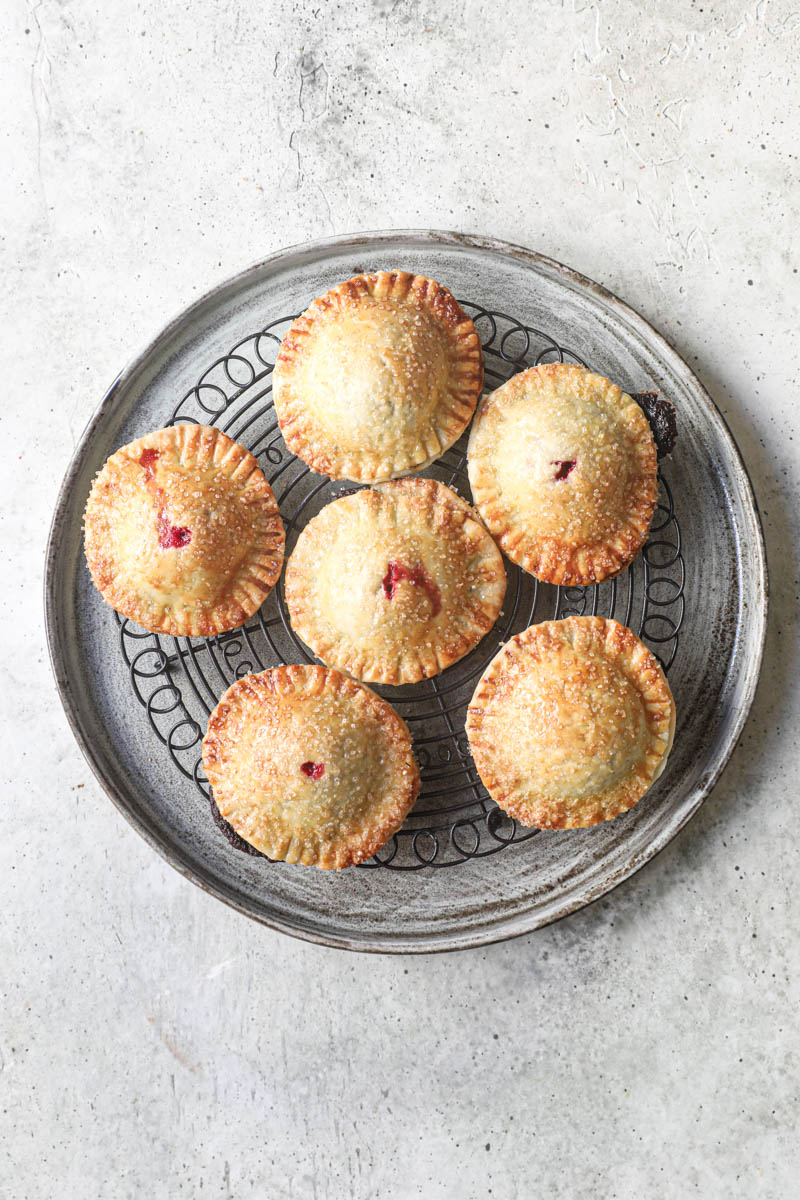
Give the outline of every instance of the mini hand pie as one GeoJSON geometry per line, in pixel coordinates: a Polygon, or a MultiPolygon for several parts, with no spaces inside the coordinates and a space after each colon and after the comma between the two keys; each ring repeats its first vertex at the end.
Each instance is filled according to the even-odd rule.
{"type": "Polygon", "coordinates": [[[256,612],[278,579],[283,561],[284,533],[276,499],[254,456],[215,427],[182,424],[157,431],[121,448],[110,457],[95,479],[84,514],[85,552],[93,581],[108,605],[149,631],[184,636],[208,636],[239,626],[256,612]]]}
{"type": "Polygon", "coordinates": [[[655,657],[630,629],[613,620],[596,617],[575,617],[534,625],[511,639],[493,659],[479,682],[468,709],[466,728],[475,764],[490,795],[503,810],[526,825],[555,829],[596,825],[632,808],[662,773],[673,742],[676,710],[664,673],[655,657]]]}
{"type": "Polygon", "coordinates": [[[244,677],[229,688],[211,715],[203,744],[203,764],[219,811],[239,835],[271,859],[337,870],[367,860],[399,829],[416,800],[420,782],[408,728],[392,707],[369,689],[336,671],[317,666],[289,665],[244,677]]]}
{"type": "Polygon", "coordinates": [[[634,559],[647,537],[657,497],[657,451],[648,421],[637,403],[608,380],[576,365],[557,363],[524,370],[481,401],[470,435],[468,471],[474,500],[479,513],[507,556],[542,581],[568,586],[594,584],[618,574],[634,559]]]}
{"type": "Polygon", "coordinates": [[[334,478],[373,483],[404,475],[429,465],[454,443],[470,422],[483,384],[482,347],[473,323],[446,288],[428,278],[398,271],[355,276],[318,298],[292,325],[283,340],[273,373],[273,398],[286,446],[314,470],[334,478]]]}
{"type": "Polygon", "coordinates": [[[368,682],[404,684],[432,677],[468,653],[494,625],[502,606],[506,585],[502,555],[470,507],[445,485],[429,479],[410,478],[349,494],[329,504],[305,526],[286,567],[286,600],[294,630],[323,661],[368,682]]]}

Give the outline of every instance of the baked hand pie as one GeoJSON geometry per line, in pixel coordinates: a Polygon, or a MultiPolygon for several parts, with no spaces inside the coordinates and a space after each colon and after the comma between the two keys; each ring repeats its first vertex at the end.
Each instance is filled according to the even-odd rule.
{"type": "Polygon", "coordinates": [[[339,498],[326,506],[303,530],[286,566],[285,599],[294,631],[323,661],[365,681],[393,684],[411,683],[433,676],[469,652],[493,626],[501,610],[506,586],[502,555],[470,507],[444,484],[430,479],[412,478],[394,481],[339,498]]]}
{"type": "Polygon", "coordinates": [[[110,606],[148,631],[183,636],[208,636],[239,626],[256,612],[278,579],[283,561],[284,533],[276,499],[254,456],[216,428],[183,423],[151,433],[119,449],[107,461],[94,481],[84,515],[85,551],[93,582],[110,606]]]}
{"type": "Polygon", "coordinates": [[[525,370],[482,399],[470,434],[468,468],[474,501],[483,520],[509,558],[544,582],[569,586],[593,584],[618,574],[634,559],[647,537],[657,498],[657,451],[648,421],[638,404],[616,385],[578,365],[555,363],[525,370]]]}
{"type": "Polygon", "coordinates": [[[532,626],[511,639],[493,659],[480,680],[468,709],[466,729],[477,770],[491,797],[509,815],[532,827],[555,829],[591,826],[631,809],[663,772],[675,732],[675,706],[660,663],[632,631],[614,620],[595,617],[574,617],[532,626]]]}
{"type": "Polygon", "coordinates": [[[482,389],[483,371],[482,347],[473,323],[447,289],[431,279],[400,271],[355,276],[316,299],[292,325],[283,340],[273,372],[273,396],[280,427],[288,448],[316,471],[334,478],[368,483],[379,482],[418,470],[430,464],[455,442],[470,421],[482,389]]]}
{"type": "Polygon", "coordinates": [[[370,858],[401,826],[416,801],[420,780],[408,727],[392,707],[367,688],[337,671],[318,666],[288,665],[244,677],[229,688],[211,715],[203,744],[203,766],[221,815],[242,838],[271,859],[339,870],[370,858]]]}

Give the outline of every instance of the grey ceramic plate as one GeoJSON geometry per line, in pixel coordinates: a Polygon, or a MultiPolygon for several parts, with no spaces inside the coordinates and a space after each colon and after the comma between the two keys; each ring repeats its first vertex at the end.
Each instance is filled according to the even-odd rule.
{"type": "MultiPolygon", "coordinates": [[[[52,662],[65,710],[88,762],[112,799],[143,836],[179,870],[218,897],[276,929],[335,947],[386,952],[419,952],[475,946],[530,931],[587,904],[629,876],[667,844],[708,795],[735,745],[753,698],[762,655],[767,605],[766,567],[759,519],[746,469],[719,412],[684,362],[645,321],[607,291],[563,266],[517,246],[452,234],[411,231],[342,237],[280,252],[219,287],[180,316],[123,371],[84,432],[59,496],[50,537],[46,581],[46,620],[52,662]],[[488,828],[459,729],[440,731],[425,714],[426,696],[400,697],[428,759],[429,790],[439,807],[468,814],[455,842],[443,831],[435,854],[452,869],[353,869],[337,874],[275,864],[240,853],[223,839],[188,771],[198,749],[181,752],[180,732],[167,747],[169,715],[152,719],[134,700],[122,647],[131,639],[92,589],[82,554],[81,514],[93,475],[116,447],[169,421],[181,402],[214,408],[226,386],[251,413],[263,408],[265,387],[248,383],[249,336],[304,307],[315,295],[359,270],[396,266],[445,281],[458,297],[536,328],[630,390],[661,389],[679,410],[680,441],[665,469],[677,519],[651,552],[649,582],[645,564],[613,594],[530,596],[515,576],[517,610],[506,612],[498,630],[508,633],[529,619],[593,606],[645,625],[662,657],[672,657],[670,679],[679,712],[675,747],[660,783],[630,814],[593,830],[540,834],[488,856],[471,858],[473,830],[494,850],[509,831],[498,823],[488,828]],[[196,389],[198,379],[220,359],[227,374],[220,391],[196,389]],[[232,360],[229,351],[244,341],[246,349],[232,360]],[[673,553],[680,525],[680,559],[673,553]],[[657,607],[647,610],[646,588],[657,607]]],[[[232,433],[259,450],[267,472],[289,481],[297,473],[278,437],[241,418],[232,433]]],[[[499,354],[502,326],[487,361],[499,378],[549,352],[547,340],[512,334],[499,354]]],[[[320,478],[307,475],[294,492],[287,482],[281,511],[298,525],[330,495],[309,485],[320,478]]],[[[281,623],[278,599],[261,632],[276,634],[260,661],[304,657],[281,623]]],[[[217,648],[228,677],[254,665],[240,645],[217,648]]],[[[427,834],[411,856],[408,835],[393,865],[416,865],[435,853],[427,834]]],[[[191,719],[202,719],[197,704],[203,683],[188,685],[192,670],[184,666],[183,687],[191,719]]],[[[433,470],[463,486],[457,458],[433,470]]],[[[452,685],[461,702],[472,686],[463,672],[452,685]]],[[[499,640],[490,636],[478,654],[488,661],[499,640]]],[[[174,647],[172,660],[191,657],[191,648],[174,647]]],[[[481,320],[482,337],[491,340],[490,322],[481,320]]],[[[153,692],[142,670],[143,700],[153,692]]]]}

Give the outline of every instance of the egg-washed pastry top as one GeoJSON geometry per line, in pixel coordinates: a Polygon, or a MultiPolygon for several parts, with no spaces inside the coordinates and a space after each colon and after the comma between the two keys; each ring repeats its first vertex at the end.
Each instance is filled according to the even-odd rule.
{"type": "Polygon", "coordinates": [[[288,665],[247,676],[230,686],[211,715],[203,744],[203,765],[219,811],[241,837],[271,859],[335,870],[353,865],[371,857],[401,826],[419,791],[419,776],[408,727],[392,707],[366,687],[338,672],[318,666],[288,665]]]}
{"type": "Polygon", "coordinates": [[[509,558],[543,581],[568,586],[594,584],[617,574],[631,562],[647,539],[657,497],[657,451],[648,421],[637,403],[609,380],[575,364],[557,363],[524,370],[481,401],[470,435],[468,468],[475,506],[509,558]]]}
{"type": "Polygon", "coordinates": [[[528,826],[550,829],[590,826],[617,816],[633,807],[663,772],[675,733],[675,708],[669,685],[656,658],[632,631],[614,620],[595,617],[575,617],[534,625],[511,639],[492,660],[478,684],[468,709],[466,729],[477,770],[493,800],[510,815],[528,826]]]}
{"type": "Polygon", "coordinates": [[[93,483],[84,515],[85,552],[93,581],[108,605],[147,630],[179,636],[209,636],[238,626],[256,612],[278,579],[283,560],[284,531],[274,493],[251,453],[216,428],[183,423],[153,432],[119,449],[106,462],[93,483]]]}
{"type": "Polygon", "coordinates": [[[273,373],[273,398],[286,446],[315,470],[333,478],[372,483],[407,474],[431,463],[456,441],[471,419],[483,384],[482,346],[474,324],[447,289],[432,279],[401,271],[383,271],[354,277],[319,297],[293,323],[283,339],[273,373]]]}
{"type": "Polygon", "coordinates": [[[500,612],[506,589],[505,570],[498,548],[469,505],[443,484],[431,479],[408,478],[361,490],[331,502],[305,526],[287,563],[285,595],[293,629],[321,660],[368,682],[405,684],[433,676],[468,653],[492,627],[500,612]]]}

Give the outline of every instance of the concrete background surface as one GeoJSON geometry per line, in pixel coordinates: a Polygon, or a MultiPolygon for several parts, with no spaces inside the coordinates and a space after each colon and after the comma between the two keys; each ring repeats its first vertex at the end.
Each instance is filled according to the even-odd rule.
{"type": "Polygon", "coordinates": [[[798,357],[798,62],[800,13],[793,0],[533,3],[425,0],[211,0],[4,0],[0,52],[3,170],[0,174],[0,316],[6,368],[2,421],[2,787],[6,810],[0,847],[0,1196],[4,1198],[181,1196],[339,1199],[345,1197],[785,1197],[798,1195],[798,923],[797,852],[798,357]],[[656,325],[690,361],[729,421],[755,480],[773,572],[771,624],[762,685],[746,732],[723,779],[696,819],[656,861],[594,907],[535,935],[483,951],[416,959],[353,956],[300,943],[251,924],[176,875],[125,824],[88,773],[56,698],[42,635],[41,574],[50,510],[77,436],[122,363],[170,317],[210,286],[276,248],[326,234],[389,227],[451,228],[519,241],[567,263],[615,290],[656,325]]]}

